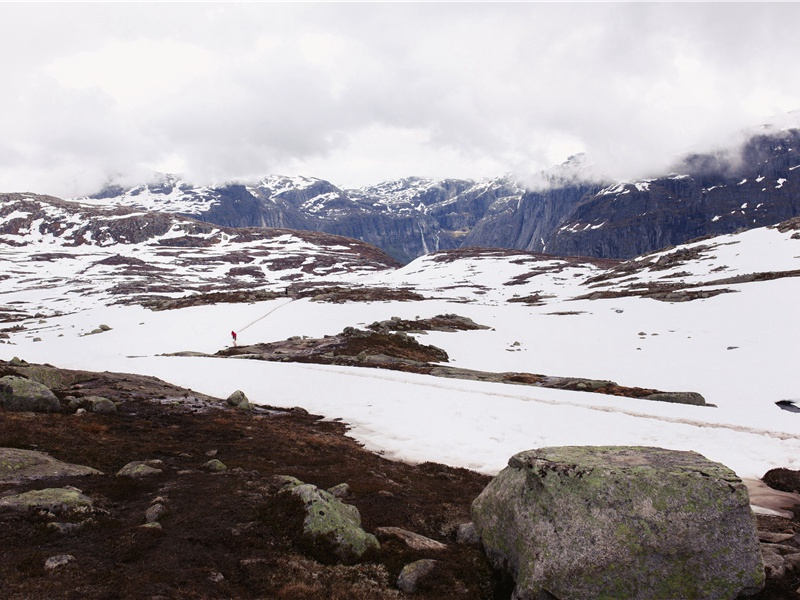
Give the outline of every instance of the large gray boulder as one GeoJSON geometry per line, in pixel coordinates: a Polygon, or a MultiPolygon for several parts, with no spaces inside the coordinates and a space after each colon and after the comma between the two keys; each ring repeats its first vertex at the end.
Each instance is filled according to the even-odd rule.
{"type": "Polygon", "coordinates": [[[56,412],[61,410],[60,402],[50,389],[41,383],[17,376],[5,376],[0,379],[0,401],[5,409],[11,411],[56,412]]]}
{"type": "Polygon", "coordinates": [[[17,483],[27,480],[69,476],[102,475],[100,471],[89,467],[62,462],[43,452],[12,448],[0,448],[0,483],[17,483]]]}
{"type": "Polygon", "coordinates": [[[93,501],[75,488],[48,488],[40,490],[36,490],[0,497],[0,510],[25,511],[32,509],[46,510],[52,513],[63,514],[90,511],[93,507],[93,501]]]}
{"type": "Polygon", "coordinates": [[[551,595],[560,600],[614,599],[619,600],[731,599],[757,593],[764,586],[764,568],[746,487],[731,470],[698,454],[645,447],[554,447],[522,452],[510,458],[508,466],[496,476],[472,504],[472,516],[486,552],[494,567],[509,571],[516,581],[514,600],[531,600],[551,595]]]}
{"type": "Polygon", "coordinates": [[[329,546],[338,561],[346,564],[355,562],[360,559],[369,551],[380,549],[380,544],[375,536],[364,531],[361,525],[361,515],[356,507],[342,502],[330,493],[311,484],[307,484],[293,478],[286,478],[281,494],[291,493],[303,502],[305,513],[303,524],[303,536],[309,541],[329,546]]]}

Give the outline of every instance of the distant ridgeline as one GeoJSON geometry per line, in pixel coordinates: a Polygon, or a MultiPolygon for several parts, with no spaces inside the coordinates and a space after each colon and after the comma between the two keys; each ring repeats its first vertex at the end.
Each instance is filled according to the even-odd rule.
{"type": "Polygon", "coordinates": [[[501,247],[568,256],[589,256],[607,258],[628,258],[700,237],[775,224],[800,214],[800,130],[794,129],[751,137],[740,150],[687,156],[668,176],[632,182],[590,182],[580,175],[582,157],[576,157],[542,176],[547,186],[537,191],[527,191],[521,183],[509,177],[478,181],[470,180],[409,178],[357,189],[342,189],[317,178],[270,176],[253,185],[229,184],[219,187],[195,187],[167,174],[157,182],[126,189],[111,185],[88,199],[181,214],[226,227],[271,227],[321,231],[370,242],[404,263],[432,251],[471,246],[501,247]]]}

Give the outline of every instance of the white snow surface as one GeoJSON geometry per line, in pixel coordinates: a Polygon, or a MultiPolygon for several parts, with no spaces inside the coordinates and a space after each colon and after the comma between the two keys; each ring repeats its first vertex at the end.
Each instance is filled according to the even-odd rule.
{"type": "Polygon", "coordinates": [[[81,260],[77,257],[25,265],[9,260],[13,253],[32,250],[4,246],[0,261],[8,278],[0,282],[0,309],[41,315],[20,322],[25,327],[0,345],[0,359],[18,358],[68,368],[148,374],[222,399],[240,388],[252,402],[275,406],[299,406],[330,419],[339,418],[350,424],[350,435],[386,457],[412,462],[433,461],[493,474],[503,468],[511,455],[526,449],[563,445],[636,445],[693,450],[733,468],[741,477],[759,478],[771,467],[800,468],[800,413],[783,412],[774,402],[800,398],[797,376],[797,341],[800,337],[796,300],[800,295],[800,277],[788,277],[745,283],[714,284],[714,280],[753,273],[800,270],[800,241],[787,232],[764,228],[678,247],[696,250],[700,256],[667,269],[653,270],[654,261],[675,251],[669,250],[638,259],[640,270],[590,285],[587,280],[606,271],[593,263],[500,252],[448,261],[437,255],[425,256],[398,270],[358,276],[363,284],[411,288],[429,298],[423,301],[332,304],[286,298],[249,304],[222,304],[156,312],[137,306],[111,305],[112,296],[86,292],[89,277],[78,286],[55,276],[58,265],[81,260]],[[420,342],[445,348],[453,366],[490,371],[512,371],[613,380],[622,385],[701,393],[714,407],[701,407],[531,387],[440,378],[380,370],[216,358],[163,356],[178,351],[216,352],[230,343],[230,330],[237,331],[239,344],[277,341],[296,335],[321,336],[392,317],[423,318],[446,313],[464,315],[492,329],[454,333],[434,332],[417,336],[420,342]],[[693,283],[711,290],[724,287],[735,291],[699,300],[671,303],[635,296],[593,300],[577,298],[596,290],[615,290],[656,281],[693,283]],[[507,301],[536,293],[544,300],[537,306],[507,301]],[[103,334],[85,335],[103,323],[113,328],[103,334]]]}

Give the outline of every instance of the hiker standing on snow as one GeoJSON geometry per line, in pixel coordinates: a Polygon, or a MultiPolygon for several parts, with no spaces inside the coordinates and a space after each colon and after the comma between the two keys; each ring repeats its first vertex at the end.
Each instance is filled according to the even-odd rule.
{"type": "Polygon", "coordinates": [[[231,331],[231,336],[233,341],[233,345],[236,346],[237,344],[237,335],[235,331],[231,331]]]}

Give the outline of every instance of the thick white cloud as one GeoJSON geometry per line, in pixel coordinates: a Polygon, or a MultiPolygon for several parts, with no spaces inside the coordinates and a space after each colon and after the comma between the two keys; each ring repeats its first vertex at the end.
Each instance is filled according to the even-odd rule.
{"type": "Polygon", "coordinates": [[[177,170],[196,182],[258,177],[275,171],[320,176],[346,187],[402,176],[481,177],[512,171],[532,173],[584,150],[601,171],[620,178],[646,175],[665,167],[683,152],[727,142],[742,130],[800,108],[800,80],[795,75],[800,56],[800,38],[794,31],[800,4],[578,3],[304,4],[0,4],[0,78],[0,191],[27,190],[68,196],[92,192],[111,176],[133,182],[156,170],[177,170]]]}

